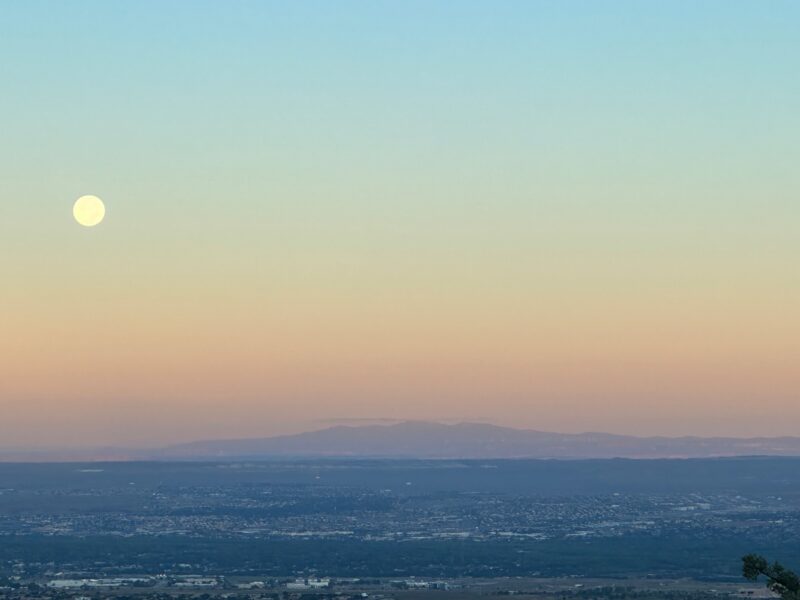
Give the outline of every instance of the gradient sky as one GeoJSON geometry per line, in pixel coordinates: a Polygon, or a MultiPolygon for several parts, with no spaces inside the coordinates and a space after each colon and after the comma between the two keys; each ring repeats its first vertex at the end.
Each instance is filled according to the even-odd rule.
{"type": "Polygon", "coordinates": [[[0,446],[156,444],[200,438],[253,436],[321,427],[331,419],[366,418],[473,420],[559,431],[595,430],[647,434],[797,435],[800,421],[800,72],[800,2],[632,2],[521,1],[395,2],[27,2],[2,2],[0,31],[0,446]],[[80,228],[71,217],[72,202],[85,193],[105,200],[108,218],[95,229],[80,228]]]}

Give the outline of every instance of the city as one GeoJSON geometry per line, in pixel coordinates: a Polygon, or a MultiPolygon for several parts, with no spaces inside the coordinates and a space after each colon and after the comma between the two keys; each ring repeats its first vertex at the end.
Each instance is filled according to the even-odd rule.
{"type": "MultiPolygon", "coordinates": [[[[485,589],[486,581],[506,582],[495,591],[519,591],[520,580],[554,579],[572,594],[581,593],[592,578],[618,579],[619,586],[636,579],[673,582],[690,577],[705,582],[696,592],[742,590],[739,559],[752,548],[791,558],[799,553],[792,541],[800,532],[800,470],[787,472],[784,467],[800,464],[800,459],[763,458],[690,461],[410,461],[340,460],[197,463],[102,463],[92,464],[0,465],[4,486],[0,492],[0,571],[10,587],[36,584],[44,595],[84,589],[211,589],[228,594],[231,589],[291,593],[373,593],[485,589]],[[598,471],[600,484],[590,486],[573,475],[586,467],[598,471]],[[658,476],[664,469],[678,474],[670,480],[658,476]],[[741,478],[754,480],[757,485],[739,486],[741,478]],[[732,460],[738,475],[730,478],[732,460]],[[694,475],[699,464],[705,477],[694,475]]],[[[528,591],[540,588],[529,582],[528,591]]]]}

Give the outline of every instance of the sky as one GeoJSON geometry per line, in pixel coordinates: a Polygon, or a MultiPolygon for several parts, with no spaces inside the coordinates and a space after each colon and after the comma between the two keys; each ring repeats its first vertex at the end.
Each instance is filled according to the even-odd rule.
{"type": "Polygon", "coordinates": [[[800,110],[800,4],[794,1],[600,2],[566,0],[269,2],[55,1],[2,2],[0,35],[0,447],[155,445],[198,439],[261,436],[319,428],[342,419],[420,419],[481,422],[563,432],[602,431],[648,435],[795,435],[800,417],[800,110]],[[86,193],[104,199],[105,222],[88,230],[72,220],[72,203],[86,193]]]}

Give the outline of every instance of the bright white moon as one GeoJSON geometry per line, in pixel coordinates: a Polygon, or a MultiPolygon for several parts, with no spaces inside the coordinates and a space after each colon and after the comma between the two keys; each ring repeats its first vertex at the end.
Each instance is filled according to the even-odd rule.
{"type": "Polygon", "coordinates": [[[104,219],[105,213],[105,206],[101,199],[92,195],[86,195],[78,198],[73,207],[73,213],[74,217],[78,223],[86,227],[92,227],[99,224],[104,219]]]}

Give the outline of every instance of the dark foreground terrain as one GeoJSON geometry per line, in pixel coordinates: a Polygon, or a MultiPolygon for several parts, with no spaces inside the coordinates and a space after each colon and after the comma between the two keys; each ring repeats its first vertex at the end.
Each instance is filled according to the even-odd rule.
{"type": "Polygon", "coordinates": [[[574,579],[533,579],[517,578],[436,580],[413,579],[317,580],[256,580],[245,578],[203,578],[188,576],[123,582],[115,580],[85,580],[84,585],[78,586],[82,581],[56,580],[56,586],[37,583],[18,584],[0,589],[1,596],[10,600],[78,600],[123,599],[140,600],[218,599],[242,600],[501,600],[512,596],[520,600],[764,600],[770,597],[763,589],[752,585],[714,584],[682,580],[647,580],[581,579],[579,583],[574,579]]]}
{"type": "MultiPolygon", "coordinates": [[[[421,591],[445,595],[523,592],[518,581],[570,578],[559,590],[534,586],[525,593],[594,597],[586,589],[605,590],[600,597],[626,597],[626,581],[691,579],[700,585],[692,594],[737,594],[740,587],[740,556],[751,551],[779,558],[789,566],[800,564],[800,458],[733,458],[685,460],[308,461],[173,463],[0,464],[0,598],[42,593],[41,597],[112,597],[122,594],[247,593],[269,597],[369,593],[399,598],[421,591]],[[503,588],[476,585],[479,580],[508,582],[503,588]],[[582,586],[591,578],[601,578],[610,585],[582,586]]],[[[670,589],[639,585],[639,593],[668,594],[670,589]]]]}

